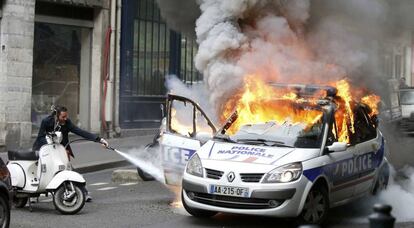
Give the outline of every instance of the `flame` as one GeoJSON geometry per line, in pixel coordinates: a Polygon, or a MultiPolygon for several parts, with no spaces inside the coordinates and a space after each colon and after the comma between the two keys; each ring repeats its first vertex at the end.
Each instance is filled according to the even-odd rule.
{"type": "Polygon", "coordinates": [[[334,84],[338,91],[337,96],[341,99],[336,99],[336,103],[338,104],[338,109],[335,115],[336,124],[338,129],[338,142],[349,142],[349,137],[350,131],[355,134],[354,121],[354,115],[352,109],[353,98],[351,94],[351,89],[349,83],[345,80],[340,80],[334,84]]]}
{"type": "Polygon", "coordinates": [[[380,103],[380,97],[374,94],[373,94],[365,96],[361,99],[362,103],[363,103],[369,106],[371,110],[371,112],[369,114],[370,117],[372,117],[379,114],[378,104],[380,103]]]}
{"type": "Polygon", "coordinates": [[[174,198],[172,202],[169,203],[169,206],[173,208],[183,208],[183,206],[181,198],[181,186],[179,186],[167,185],[167,188],[174,194],[174,198]]]}
{"type": "Polygon", "coordinates": [[[282,89],[273,87],[261,80],[258,80],[253,74],[245,78],[244,87],[232,98],[226,102],[221,118],[222,120],[231,115],[235,108],[239,114],[237,120],[233,123],[231,127],[227,132],[231,134],[236,132],[242,125],[248,124],[263,123],[269,121],[274,121],[282,125],[288,118],[293,124],[305,123],[309,126],[317,122],[322,117],[322,112],[317,110],[309,109],[307,110],[296,107],[297,104],[308,102],[316,104],[316,99],[312,100],[307,100],[298,97],[296,93],[282,89]]]}
{"type": "MultiPolygon", "coordinates": [[[[243,125],[248,124],[263,123],[269,121],[276,121],[279,125],[289,119],[293,124],[306,124],[306,126],[311,126],[321,118],[322,112],[317,110],[298,108],[300,103],[306,103],[311,106],[316,105],[317,101],[326,96],[326,91],[323,95],[320,91],[309,98],[304,98],[298,97],[298,94],[288,89],[283,89],[275,87],[264,82],[254,75],[248,75],[244,81],[244,87],[226,102],[222,109],[221,121],[224,122],[226,117],[230,116],[236,109],[239,115],[238,118],[227,131],[230,134],[234,134],[243,125]]],[[[363,89],[351,88],[350,83],[345,79],[329,84],[337,89],[337,96],[333,99],[337,106],[337,110],[335,114],[336,123],[338,132],[333,132],[340,142],[345,142],[349,143],[349,135],[355,132],[353,109],[358,100],[370,107],[372,111],[370,114],[371,117],[378,114],[378,103],[380,100],[379,96],[371,94],[361,98],[358,95],[363,93],[363,89]]]]}
{"type": "MultiPolygon", "coordinates": [[[[269,121],[273,121],[280,125],[287,121],[293,124],[305,124],[306,127],[310,127],[320,120],[323,114],[320,110],[309,108],[316,105],[321,98],[326,98],[326,91],[320,89],[309,97],[300,97],[295,89],[287,87],[280,87],[267,83],[260,79],[260,75],[249,75],[244,78],[244,86],[240,89],[222,106],[220,118],[222,124],[236,110],[238,114],[238,118],[226,132],[231,135],[235,133],[244,125],[249,124],[264,123],[269,121]]],[[[335,117],[337,131],[332,130],[333,134],[337,137],[339,142],[350,142],[350,134],[355,133],[355,129],[354,125],[355,119],[353,110],[356,104],[361,103],[367,105],[370,109],[369,116],[372,118],[379,113],[378,108],[380,97],[374,94],[367,94],[366,89],[353,87],[346,79],[327,84],[337,89],[337,93],[333,100],[337,106],[335,117]]],[[[186,116],[177,115],[177,109],[171,108],[171,128],[180,134],[190,137],[194,129],[192,124],[194,124],[192,115],[186,116]]],[[[199,126],[198,120],[203,118],[197,118],[195,129],[207,131],[208,127],[199,126]]]]}

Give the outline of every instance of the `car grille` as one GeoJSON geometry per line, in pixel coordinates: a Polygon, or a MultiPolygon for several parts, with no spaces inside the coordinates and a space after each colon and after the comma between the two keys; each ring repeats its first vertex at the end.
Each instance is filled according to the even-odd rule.
{"type": "Polygon", "coordinates": [[[264,173],[244,173],[240,174],[240,175],[243,182],[260,182],[261,178],[263,177],[264,173]]]}
{"type": "Polygon", "coordinates": [[[207,178],[216,179],[220,179],[222,176],[224,172],[216,170],[211,169],[207,169],[206,167],[205,171],[206,169],[207,178]]]}
{"type": "MultiPolygon", "coordinates": [[[[228,196],[216,195],[204,193],[198,193],[194,192],[194,197],[190,198],[194,201],[208,205],[228,208],[241,209],[264,209],[275,208],[275,205],[270,206],[269,201],[272,201],[268,199],[247,198],[228,196]]],[[[276,201],[277,205],[276,206],[281,205],[284,201],[276,201]]],[[[188,192],[187,195],[188,197],[188,192]]]]}

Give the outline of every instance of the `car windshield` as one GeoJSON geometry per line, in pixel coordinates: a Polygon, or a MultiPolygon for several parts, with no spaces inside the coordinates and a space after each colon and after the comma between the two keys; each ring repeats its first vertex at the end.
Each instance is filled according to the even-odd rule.
{"type": "Polygon", "coordinates": [[[414,105],[414,90],[410,91],[411,90],[404,90],[400,91],[400,103],[403,105],[414,105]]]}
{"type": "Polygon", "coordinates": [[[237,143],[272,146],[283,147],[310,148],[319,148],[321,144],[321,140],[323,133],[323,112],[321,111],[318,119],[314,120],[310,123],[305,121],[299,122],[293,122],[289,116],[281,124],[277,121],[269,121],[264,123],[244,124],[233,134],[228,133],[215,136],[217,138],[237,143]]]}

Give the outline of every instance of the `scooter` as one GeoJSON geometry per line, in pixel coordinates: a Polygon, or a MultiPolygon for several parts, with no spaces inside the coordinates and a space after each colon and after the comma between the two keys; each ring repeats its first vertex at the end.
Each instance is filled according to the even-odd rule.
{"type": "Polygon", "coordinates": [[[52,194],[54,206],[61,214],[75,214],[81,210],[85,204],[86,198],[85,179],[78,173],[73,171],[66,152],[65,146],[61,145],[62,135],[60,131],[47,133],[46,138],[47,144],[42,146],[37,154],[33,151],[26,152],[16,151],[8,151],[9,162],[6,167],[10,170],[12,186],[16,192],[13,201],[15,207],[20,208],[24,207],[29,200],[30,212],[32,208],[30,198],[34,197],[38,198],[42,194],[48,195],[50,192],[52,194]]]}

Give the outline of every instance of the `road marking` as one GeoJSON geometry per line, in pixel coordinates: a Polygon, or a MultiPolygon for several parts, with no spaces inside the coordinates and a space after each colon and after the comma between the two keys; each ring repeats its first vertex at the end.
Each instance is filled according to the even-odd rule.
{"type": "Polygon", "coordinates": [[[110,184],[106,182],[99,182],[97,183],[89,184],[89,186],[98,186],[110,184]]]}
{"type": "Polygon", "coordinates": [[[130,182],[121,184],[119,185],[123,186],[127,186],[136,185],[139,183],[137,182],[130,182]]]}
{"type": "Polygon", "coordinates": [[[118,187],[103,187],[105,188],[95,189],[98,191],[103,191],[115,189],[118,187]]]}

